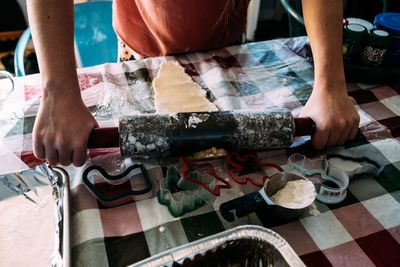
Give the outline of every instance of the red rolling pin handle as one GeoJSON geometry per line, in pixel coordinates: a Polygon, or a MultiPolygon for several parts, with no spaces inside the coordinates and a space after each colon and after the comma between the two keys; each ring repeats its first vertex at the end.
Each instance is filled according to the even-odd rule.
{"type": "Polygon", "coordinates": [[[119,147],[119,132],[117,127],[106,127],[104,128],[95,128],[93,129],[88,141],[88,148],[106,148],[119,147]]]}
{"type": "Polygon", "coordinates": [[[314,135],[314,134],[316,130],[316,126],[314,122],[311,118],[307,117],[302,117],[304,118],[294,118],[294,136],[303,136],[314,135]]]}

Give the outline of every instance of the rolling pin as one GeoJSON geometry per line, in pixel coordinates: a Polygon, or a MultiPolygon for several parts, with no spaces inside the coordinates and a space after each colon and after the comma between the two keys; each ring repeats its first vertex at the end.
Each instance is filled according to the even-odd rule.
{"type": "Polygon", "coordinates": [[[88,139],[88,148],[120,147],[121,155],[126,156],[144,155],[148,156],[166,153],[184,155],[215,147],[238,151],[260,151],[275,148],[285,148],[291,146],[295,136],[313,135],[315,131],[315,123],[309,118],[294,118],[288,109],[274,109],[270,110],[244,110],[209,112],[192,112],[169,114],[141,114],[120,117],[119,127],[109,128],[95,128],[88,139]]]}

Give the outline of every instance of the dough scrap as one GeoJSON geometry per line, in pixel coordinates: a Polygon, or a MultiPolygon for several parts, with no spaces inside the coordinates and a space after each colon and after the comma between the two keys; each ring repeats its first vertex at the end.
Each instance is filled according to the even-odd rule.
{"type": "Polygon", "coordinates": [[[187,74],[186,74],[184,69],[177,61],[169,61],[163,63],[160,68],[157,76],[153,81],[153,86],[155,93],[155,105],[157,113],[172,113],[185,112],[218,111],[218,107],[207,99],[207,92],[196,83],[192,81],[191,77],[187,74]]]}
{"type": "Polygon", "coordinates": [[[212,148],[197,152],[188,157],[190,158],[189,159],[193,160],[212,159],[221,157],[225,157],[227,155],[227,151],[226,150],[222,148],[218,149],[216,147],[212,147],[212,148]]]}

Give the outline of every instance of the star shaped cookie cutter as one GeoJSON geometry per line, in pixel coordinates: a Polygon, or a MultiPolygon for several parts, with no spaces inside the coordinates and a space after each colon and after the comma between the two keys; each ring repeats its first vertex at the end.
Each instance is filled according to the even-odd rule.
{"type": "Polygon", "coordinates": [[[97,165],[92,165],[85,169],[82,175],[83,181],[88,188],[104,206],[111,207],[139,200],[145,198],[147,193],[151,192],[152,188],[152,184],[147,171],[143,164],[135,164],[130,166],[124,171],[117,175],[110,175],[101,167],[97,165]],[[139,168],[145,183],[145,187],[140,190],[133,190],[130,181],[131,178],[127,179],[128,174],[139,168]],[[89,178],[89,173],[96,170],[101,174],[101,183],[90,182],[89,178]],[[103,187],[103,190],[99,189],[103,187]],[[125,188],[129,187],[128,190],[125,188]]]}
{"type": "MultiPolygon", "coordinates": [[[[197,184],[195,184],[195,188],[189,189],[182,187],[182,178],[179,171],[179,166],[172,166],[168,168],[166,178],[160,180],[160,189],[157,193],[157,197],[160,204],[167,206],[169,211],[171,215],[175,217],[181,217],[184,213],[193,211],[202,206],[206,203],[211,203],[215,198],[215,196],[205,189],[197,184]]],[[[184,184],[188,184],[187,180],[184,184]]]]}
{"type": "Polygon", "coordinates": [[[185,180],[191,182],[192,184],[196,184],[202,187],[210,193],[215,196],[220,196],[220,189],[227,188],[231,188],[231,185],[226,180],[219,176],[217,174],[211,163],[205,162],[198,163],[190,160],[184,157],[180,157],[179,160],[183,167],[183,171],[181,173],[181,177],[185,180]],[[214,179],[210,182],[205,182],[202,176],[198,172],[194,172],[196,168],[202,168],[207,167],[211,177],[214,179]],[[215,184],[216,180],[223,184],[215,184]],[[211,183],[214,187],[210,187],[211,183]]]}
{"type": "Polygon", "coordinates": [[[283,170],[279,165],[272,163],[261,162],[261,161],[256,155],[252,154],[246,154],[242,157],[236,152],[229,152],[226,157],[227,159],[228,164],[234,167],[234,168],[229,171],[229,173],[231,177],[236,183],[240,184],[244,184],[248,181],[255,185],[259,187],[263,187],[266,180],[270,176],[266,175],[263,178],[263,179],[262,183],[258,182],[254,179],[248,176],[241,179],[236,176],[236,174],[240,173],[244,169],[244,165],[245,164],[251,159],[255,161],[257,166],[255,166],[260,168],[264,167],[268,167],[266,166],[272,167],[276,169],[280,172],[284,171],[283,170]],[[241,165],[240,165],[236,162],[233,159],[234,156],[240,163],[244,163],[241,165]]]}

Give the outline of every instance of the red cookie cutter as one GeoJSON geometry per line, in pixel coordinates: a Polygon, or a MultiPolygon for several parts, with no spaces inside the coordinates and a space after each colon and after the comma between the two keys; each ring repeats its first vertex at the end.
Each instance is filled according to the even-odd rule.
{"type": "Polygon", "coordinates": [[[184,157],[180,157],[179,159],[182,164],[185,170],[181,173],[181,177],[184,179],[197,184],[201,186],[213,195],[218,196],[220,195],[220,189],[223,188],[231,188],[230,183],[225,180],[221,177],[217,175],[215,171],[213,166],[209,163],[208,162],[198,163],[192,161],[184,157]],[[219,181],[224,184],[217,184],[215,187],[215,191],[211,188],[205,183],[199,180],[189,177],[188,174],[192,171],[189,166],[189,164],[197,168],[206,167],[208,167],[211,174],[215,179],[219,181]]]}
{"type": "Polygon", "coordinates": [[[245,154],[243,158],[236,152],[229,152],[227,155],[227,160],[228,164],[234,167],[234,168],[229,171],[231,177],[236,183],[240,184],[244,184],[248,181],[249,181],[253,184],[259,187],[262,187],[269,176],[267,175],[263,177],[263,181],[262,183],[256,182],[253,178],[249,177],[245,177],[241,179],[238,178],[235,174],[240,172],[243,171],[243,166],[238,164],[237,163],[233,161],[232,156],[236,157],[237,160],[244,163],[248,161],[249,157],[255,160],[258,166],[262,168],[263,167],[270,166],[275,168],[281,172],[284,170],[278,165],[273,163],[271,163],[261,162],[259,158],[256,155],[252,154],[245,154]]]}

